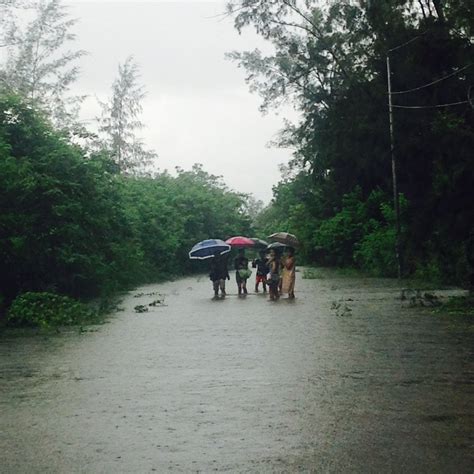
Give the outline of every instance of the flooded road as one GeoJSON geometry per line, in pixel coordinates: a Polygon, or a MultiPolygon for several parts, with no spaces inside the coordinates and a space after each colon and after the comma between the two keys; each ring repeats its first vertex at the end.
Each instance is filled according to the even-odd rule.
{"type": "MultiPolygon", "coordinates": [[[[25,337],[9,333],[0,338],[0,472],[5,473],[42,473],[259,472],[421,472],[472,473],[474,469],[474,339],[473,318],[436,315],[425,309],[405,307],[399,299],[400,290],[395,280],[338,278],[328,271],[324,279],[304,280],[297,274],[296,301],[268,302],[264,295],[232,296],[212,302],[210,282],[205,278],[191,278],[169,283],[142,287],[130,293],[108,323],[83,334],[74,331],[56,336],[25,337]],[[146,306],[159,297],[162,293],[166,306],[146,306]],[[144,304],[150,311],[138,314],[133,307],[144,304]]],[[[227,288],[236,294],[233,278],[227,288]]]]}

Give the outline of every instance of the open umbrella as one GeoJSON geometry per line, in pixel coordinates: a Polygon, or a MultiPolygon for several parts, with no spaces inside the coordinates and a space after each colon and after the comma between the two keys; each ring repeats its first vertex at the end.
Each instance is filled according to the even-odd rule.
{"type": "Polygon", "coordinates": [[[257,238],[251,238],[251,240],[253,240],[255,244],[255,247],[259,248],[264,249],[268,246],[268,242],[265,241],[261,239],[257,238]]]}
{"type": "Polygon", "coordinates": [[[242,248],[253,247],[255,246],[255,242],[251,239],[246,237],[240,236],[237,236],[227,239],[225,243],[230,245],[234,248],[242,248]]]}
{"type": "Polygon", "coordinates": [[[273,249],[276,250],[281,250],[287,247],[286,246],[286,245],[279,242],[274,242],[270,244],[269,244],[266,249],[269,250],[273,249]]]}
{"type": "Polygon", "coordinates": [[[214,257],[215,255],[228,253],[231,249],[230,245],[219,239],[208,239],[195,244],[189,253],[189,258],[202,260],[214,257]]]}
{"type": "Polygon", "coordinates": [[[287,232],[278,232],[273,234],[268,237],[269,239],[270,240],[274,242],[278,242],[290,247],[297,247],[299,246],[299,242],[296,236],[287,232]]]}

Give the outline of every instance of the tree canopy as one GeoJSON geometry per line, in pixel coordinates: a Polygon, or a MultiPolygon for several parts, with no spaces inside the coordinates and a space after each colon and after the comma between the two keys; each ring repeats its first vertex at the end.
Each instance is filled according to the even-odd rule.
{"type": "Polygon", "coordinates": [[[51,291],[78,297],[91,296],[110,292],[126,286],[193,270],[187,253],[198,240],[211,237],[226,238],[233,234],[250,233],[251,222],[245,211],[245,196],[228,190],[219,177],[208,174],[199,164],[188,171],[182,170],[174,177],[165,172],[152,177],[133,177],[120,175],[114,162],[106,153],[89,154],[79,146],[70,144],[66,135],[55,130],[41,113],[18,96],[0,95],[0,255],[2,266],[0,283],[1,293],[9,300],[19,293],[30,291],[51,291]]]}
{"type": "Polygon", "coordinates": [[[472,39],[474,12],[470,3],[454,0],[441,2],[428,0],[413,1],[393,0],[385,2],[354,1],[326,2],[288,0],[270,1],[246,0],[228,3],[228,13],[235,16],[235,27],[239,30],[251,26],[274,46],[274,54],[264,56],[260,51],[234,52],[228,55],[249,72],[247,78],[252,90],[262,95],[262,109],[268,109],[289,100],[301,112],[301,122],[289,125],[281,133],[280,144],[294,148],[290,179],[284,179],[275,187],[273,203],[259,218],[263,228],[277,224],[303,237],[306,258],[328,263],[359,264],[380,273],[394,274],[391,258],[394,243],[391,192],[392,183],[390,157],[386,57],[391,60],[395,129],[395,149],[398,162],[398,178],[403,207],[403,252],[406,272],[430,270],[446,279],[461,280],[466,277],[468,256],[466,250],[473,233],[472,189],[474,182],[472,151],[474,147],[472,85],[474,81],[474,59],[472,39]]]}

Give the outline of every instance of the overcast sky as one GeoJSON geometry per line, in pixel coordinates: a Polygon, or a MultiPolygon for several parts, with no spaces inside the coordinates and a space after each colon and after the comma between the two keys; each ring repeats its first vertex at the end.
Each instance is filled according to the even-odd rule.
{"type": "MultiPolygon", "coordinates": [[[[141,133],[147,145],[158,152],[158,168],[173,171],[175,166],[188,169],[196,162],[202,163],[208,172],[222,175],[228,186],[236,190],[253,194],[266,203],[271,199],[271,187],[279,181],[278,165],[291,159],[291,151],[266,147],[283,125],[283,116],[295,115],[293,110],[282,110],[278,116],[273,111],[264,117],[259,111],[260,97],[250,93],[244,79],[245,74],[236,64],[225,59],[225,53],[234,50],[264,49],[266,44],[249,29],[241,37],[233,27],[232,19],[215,17],[224,11],[225,1],[198,2],[193,0],[161,2],[94,1],[68,2],[71,15],[80,20],[73,30],[77,33],[76,47],[90,52],[81,61],[82,74],[74,92],[95,95],[103,100],[110,95],[111,84],[116,76],[118,63],[133,54],[141,69],[141,81],[148,93],[144,103],[143,121],[147,127],[141,133]]],[[[84,105],[82,119],[91,119],[99,114],[95,98],[91,97],[84,105]]]]}

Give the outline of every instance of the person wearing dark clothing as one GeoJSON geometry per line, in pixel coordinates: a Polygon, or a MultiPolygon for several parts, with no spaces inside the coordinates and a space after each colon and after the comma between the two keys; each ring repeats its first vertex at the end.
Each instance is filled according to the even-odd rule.
{"type": "Polygon", "coordinates": [[[269,272],[269,268],[264,251],[259,251],[260,258],[254,259],[252,263],[252,267],[257,269],[256,275],[255,292],[258,293],[259,289],[259,284],[262,283],[263,288],[263,292],[267,292],[267,275],[269,272]]]}
{"type": "Polygon", "coordinates": [[[269,292],[270,300],[278,300],[280,295],[279,290],[280,272],[281,262],[280,257],[273,248],[270,252],[270,256],[268,260],[270,278],[268,283],[269,285],[269,292]]]}
{"type": "Polygon", "coordinates": [[[249,264],[248,258],[245,257],[244,249],[239,249],[238,255],[234,261],[234,267],[236,271],[236,280],[238,288],[238,294],[248,294],[246,285],[248,277],[250,276],[251,272],[248,268],[248,262],[249,264]]]}
{"type": "Polygon", "coordinates": [[[209,276],[213,284],[214,294],[217,298],[220,289],[222,297],[226,297],[225,284],[225,280],[230,278],[228,271],[228,262],[227,255],[217,254],[212,258],[209,276]]]}

